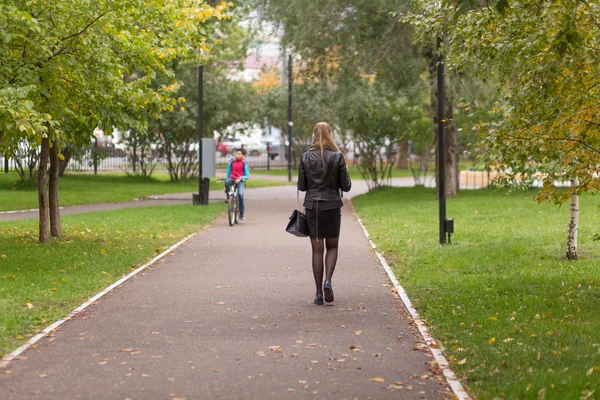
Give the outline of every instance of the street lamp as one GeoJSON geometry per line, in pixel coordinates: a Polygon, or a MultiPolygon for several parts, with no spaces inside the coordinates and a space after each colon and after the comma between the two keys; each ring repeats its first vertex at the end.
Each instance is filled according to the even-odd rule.
{"type": "Polygon", "coordinates": [[[292,182],[292,148],[293,144],[292,137],[293,122],[292,117],[292,98],[293,76],[293,61],[291,53],[288,58],[288,140],[289,144],[288,149],[288,181],[292,182]]]}
{"type": "Polygon", "coordinates": [[[440,244],[446,244],[446,234],[448,234],[448,242],[449,244],[451,235],[454,231],[454,223],[453,219],[446,218],[446,186],[445,155],[446,148],[445,147],[444,111],[445,93],[445,69],[444,56],[441,49],[442,41],[442,37],[437,37],[437,52],[438,56],[437,73],[437,100],[438,104],[437,115],[438,128],[437,135],[437,145],[438,167],[437,171],[438,177],[437,181],[439,201],[439,238],[440,244]]]}

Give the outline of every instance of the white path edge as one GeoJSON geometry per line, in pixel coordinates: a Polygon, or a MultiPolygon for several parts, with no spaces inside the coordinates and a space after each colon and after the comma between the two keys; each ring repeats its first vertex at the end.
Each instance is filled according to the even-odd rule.
{"type": "Polygon", "coordinates": [[[358,214],[353,210],[355,216],[359,223],[375,254],[397,290],[400,297],[406,308],[411,315],[416,325],[443,373],[449,385],[459,400],[470,400],[471,398],[460,382],[456,375],[449,366],[449,364],[442,351],[438,347],[435,340],[428,331],[417,310],[413,308],[412,303],[407,294],[403,288],[389,265],[381,253],[377,251],[375,243],[370,239],[370,235],[358,214]]]}
{"type": "MultiPolygon", "coordinates": [[[[0,215],[7,214],[23,213],[30,212],[36,212],[40,210],[37,208],[33,209],[16,210],[4,211],[0,211],[0,215]]],[[[61,206],[61,207],[58,208],[61,210],[65,208],[61,206]]]]}
{"type": "Polygon", "coordinates": [[[180,241],[173,245],[163,252],[135,270],[103,290],[73,310],[64,318],[55,322],[47,327],[40,333],[32,337],[24,344],[4,357],[0,363],[0,368],[7,368],[9,363],[19,357],[23,352],[32,347],[38,342],[46,336],[57,329],[61,325],[75,317],[89,306],[105,295],[136,275],[155,263],[200,233],[200,231],[191,234],[180,241]]]}

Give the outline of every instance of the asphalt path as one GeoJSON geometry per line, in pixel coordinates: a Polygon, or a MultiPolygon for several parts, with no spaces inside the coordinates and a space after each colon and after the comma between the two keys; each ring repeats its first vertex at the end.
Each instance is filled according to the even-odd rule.
{"type": "MultiPolygon", "coordinates": [[[[432,372],[433,358],[421,341],[393,287],[373,253],[348,201],[344,208],[338,265],[333,280],[335,299],[334,306],[319,306],[312,303],[314,293],[309,240],[286,234],[283,229],[295,204],[296,188],[288,186],[247,190],[247,219],[236,226],[229,227],[224,216],[160,262],[121,285],[25,353],[0,373],[0,399],[270,399],[291,398],[367,399],[443,399],[450,396],[441,375],[432,372]]],[[[354,194],[365,190],[356,182],[354,194]]],[[[155,202],[179,201],[162,199],[155,202]]]]}

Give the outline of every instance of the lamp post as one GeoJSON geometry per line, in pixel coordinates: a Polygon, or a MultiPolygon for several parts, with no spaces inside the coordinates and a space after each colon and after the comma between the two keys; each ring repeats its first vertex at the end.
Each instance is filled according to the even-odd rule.
{"type": "Polygon", "coordinates": [[[288,181],[292,182],[292,145],[293,147],[292,138],[293,121],[292,118],[292,98],[293,76],[293,64],[292,55],[290,54],[288,58],[288,143],[289,141],[288,150],[288,181]]]}
{"type": "Polygon", "coordinates": [[[438,62],[437,67],[437,117],[438,127],[437,138],[438,174],[437,185],[438,183],[439,209],[439,238],[440,244],[446,244],[446,219],[445,170],[445,153],[444,120],[444,103],[445,99],[444,70],[444,57],[441,51],[442,38],[438,36],[437,41],[438,62]]]}

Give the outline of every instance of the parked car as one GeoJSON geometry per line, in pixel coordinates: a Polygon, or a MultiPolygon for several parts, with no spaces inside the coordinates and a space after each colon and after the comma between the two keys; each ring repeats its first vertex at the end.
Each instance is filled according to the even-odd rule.
{"type": "Polygon", "coordinates": [[[252,156],[259,156],[268,150],[265,145],[255,140],[247,138],[239,138],[232,141],[226,140],[222,141],[217,147],[217,151],[219,151],[223,157],[227,155],[227,154],[231,154],[235,149],[242,148],[246,150],[246,154],[252,156]]]}

